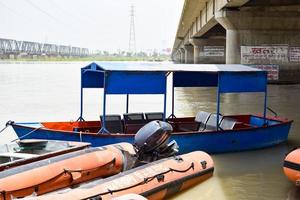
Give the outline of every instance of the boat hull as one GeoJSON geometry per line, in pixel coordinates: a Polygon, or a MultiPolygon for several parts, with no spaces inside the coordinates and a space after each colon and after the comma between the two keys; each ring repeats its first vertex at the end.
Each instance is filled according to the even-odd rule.
{"type": "Polygon", "coordinates": [[[133,164],[131,162],[131,156],[127,157],[126,153],[134,155],[134,149],[132,145],[127,143],[119,143],[117,144],[96,148],[91,148],[69,153],[44,160],[31,163],[0,172],[0,186],[1,190],[0,195],[0,200],[5,199],[23,198],[34,193],[38,195],[44,194],[52,191],[79,184],[97,178],[102,178],[117,174],[132,168],[133,164]]]}
{"type": "Polygon", "coordinates": [[[22,158],[18,157],[18,159],[13,159],[12,161],[6,162],[0,164],[0,172],[6,170],[19,166],[38,161],[45,159],[48,159],[57,156],[72,152],[78,151],[90,147],[90,143],[73,142],[65,141],[47,140],[22,140],[18,143],[22,142],[24,143],[25,141],[28,143],[33,144],[33,141],[38,142],[47,142],[47,143],[44,147],[42,146],[36,146],[34,145],[28,148],[28,146],[19,146],[20,145],[15,146],[17,142],[12,143],[8,144],[5,144],[6,148],[5,147],[6,151],[0,152],[0,156],[7,153],[7,155],[14,157],[14,156],[18,156],[18,154],[23,153],[30,155],[34,155],[35,156],[30,156],[26,158],[22,158]]]}
{"type": "Polygon", "coordinates": [[[150,200],[165,199],[177,193],[187,189],[210,178],[213,174],[214,168],[214,164],[212,158],[207,154],[201,151],[191,152],[191,153],[159,160],[121,173],[105,179],[98,179],[85,184],[85,183],[82,184],[75,189],[71,190],[56,192],[36,198],[41,200],[72,199],[103,199],[101,200],[112,199],[127,194],[134,193],[145,197],[150,200]]]}
{"type": "MultiPolygon", "coordinates": [[[[210,153],[220,153],[242,151],[251,150],[269,147],[286,141],[287,140],[292,121],[287,121],[277,122],[272,124],[272,120],[270,120],[270,126],[258,126],[254,128],[250,128],[234,130],[213,131],[205,132],[197,132],[193,131],[189,132],[179,132],[171,134],[171,140],[174,140],[178,143],[181,153],[185,153],[198,150],[210,153]]],[[[85,133],[66,131],[54,130],[43,128],[38,129],[32,127],[15,124],[11,124],[18,136],[23,139],[26,138],[47,139],[64,140],[90,142],[94,146],[101,146],[116,143],[123,142],[134,143],[134,134],[107,134],[85,133]]],[[[263,119],[259,117],[254,117],[253,121],[257,120],[260,124],[263,119]]]]}

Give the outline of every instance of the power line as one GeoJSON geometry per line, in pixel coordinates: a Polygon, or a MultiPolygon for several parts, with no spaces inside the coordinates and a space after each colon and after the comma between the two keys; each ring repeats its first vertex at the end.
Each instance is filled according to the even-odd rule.
{"type": "Polygon", "coordinates": [[[31,1],[32,0],[26,0],[30,5],[41,12],[46,15],[50,18],[56,22],[61,23],[62,23],[60,20],[50,14],[44,10],[42,9],[31,1]]]}
{"type": "Polygon", "coordinates": [[[26,0],[26,2],[27,2],[34,8],[50,18],[54,21],[58,23],[59,24],[60,24],[65,28],[67,27],[77,31],[78,30],[77,28],[72,26],[69,24],[65,23],[58,18],[55,17],[48,12],[38,6],[30,0],[26,0]]]}
{"type": "Polygon", "coordinates": [[[79,17],[76,15],[75,15],[67,9],[61,8],[63,7],[59,5],[56,1],[52,0],[48,0],[48,2],[50,2],[55,8],[60,10],[61,12],[62,13],[67,16],[71,17],[73,19],[74,17],[77,21],[81,21],[83,23],[88,23],[93,26],[98,25],[98,22],[97,22],[92,18],[85,15],[80,15],[80,17],[79,17]],[[86,20],[82,19],[85,18],[86,18],[86,20]]]}
{"type": "Polygon", "coordinates": [[[23,18],[26,18],[30,20],[31,20],[33,19],[29,17],[20,13],[21,12],[18,12],[5,4],[0,0],[0,4],[4,7],[8,9],[10,12],[17,16],[21,17],[22,20],[27,21],[23,18]]]}

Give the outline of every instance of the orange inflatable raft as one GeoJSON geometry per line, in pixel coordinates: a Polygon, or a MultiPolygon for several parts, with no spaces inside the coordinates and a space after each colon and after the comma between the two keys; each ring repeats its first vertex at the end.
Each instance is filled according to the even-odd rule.
{"type": "Polygon", "coordinates": [[[135,153],[132,145],[128,143],[120,143],[118,144],[105,146],[103,147],[86,149],[35,162],[0,172],[0,199],[10,199],[14,197],[17,198],[23,197],[34,194],[39,195],[90,180],[96,178],[110,176],[131,168],[131,154],[135,153]]]}
{"type": "Polygon", "coordinates": [[[59,191],[44,195],[36,198],[41,200],[82,199],[99,199],[103,200],[116,198],[129,193],[138,194],[150,199],[156,200],[165,198],[190,187],[207,179],[212,176],[214,168],[213,161],[209,155],[203,152],[198,151],[176,157],[168,158],[160,160],[144,165],[105,179],[92,181],[88,183],[82,184],[78,188],[59,191]]]}
{"type": "Polygon", "coordinates": [[[6,170],[15,167],[30,163],[68,153],[84,149],[90,147],[90,143],[78,142],[64,141],[52,140],[30,139],[21,140],[0,146],[0,171],[6,170]]]}
{"type": "Polygon", "coordinates": [[[300,148],[297,148],[289,153],[286,157],[284,161],[283,169],[285,174],[288,178],[290,180],[296,184],[298,186],[300,186],[300,148]]]}

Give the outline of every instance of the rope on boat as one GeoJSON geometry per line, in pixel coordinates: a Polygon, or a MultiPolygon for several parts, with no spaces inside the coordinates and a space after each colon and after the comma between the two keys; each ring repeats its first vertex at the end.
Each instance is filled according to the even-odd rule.
{"type": "Polygon", "coordinates": [[[269,107],[267,107],[267,111],[268,110],[273,113],[276,118],[278,115],[274,110],[269,107]]]}
{"type": "Polygon", "coordinates": [[[0,133],[2,133],[8,126],[7,125],[2,129],[1,129],[0,133]]]}
{"type": "Polygon", "coordinates": [[[4,128],[0,130],[0,134],[9,126],[13,124],[15,122],[10,120],[8,121],[7,121],[4,128]]]}
{"type": "Polygon", "coordinates": [[[73,169],[75,170],[69,169],[63,169],[63,171],[53,177],[49,179],[34,185],[24,188],[16,190],[9,191],[5,191],[5,190],[0,191],[0,193],[5,200],[5,198],[7,193],[11,193],[21,191],[26,189],[33,188],[35,193],[39,191],[39,185],[41,185],[52,181],[59,178],[61,176],[66,174],[70,175],[71,181],[72,183],[74,180],[72,174],[73,173],[75,172],[80,173],[87,173],[87,174],[91,172],[99,170],[103,168],[106,168],[106,170],[108,166],[115,165],[116,159],[117,158],[113,158],[112,160],[104,164],[103,165],[88,169],[73,169]]]}
{"type": "Polygon", "coordinates": [[[82,142],[82,131],[80,131],[79,134],[80,138],[80,142],[82,142]]]}
{"type": "Polygon", "coordinates": [[[11,141],[12,142],[16,142],[14,141],[20,140],[31,134],[36,131],[44,127],[39,127],[37,128],[36,128],[33,130],[18,138],[11,141]]]}
{"type": "Polygon", "coordinates": [[[168,173],[173,172],[184,173],[192,169],[194,170],[194,163],[192,162],[190,166],[186,169],[182,170],[172,169],[174,168],[168,168],[170,169],[166,171],[149,177],[144,178],[144,180],[133,185],[126,187],[114,190],[109,190],[111,189],[107,188],[107,192],[100,193],[86,198],[80,200],[86,200],[95,198],[100,197],[103,195],[111,194],[122,191],[136,187],[140,185],[142,185],[146,184],[150,182],[156,178],[159,182],[164,181],[164,175],[168,173]]]}

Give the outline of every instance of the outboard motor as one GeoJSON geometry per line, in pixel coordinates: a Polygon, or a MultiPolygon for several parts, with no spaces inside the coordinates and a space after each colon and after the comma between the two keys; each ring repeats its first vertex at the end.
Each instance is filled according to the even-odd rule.
{"type": "Polygon", "coordinates": [[[155,120],[157,121],[152,121],[148,123],[139,130],[135,136],[135,142],[134,144],[137,154],[138,161],[143,162],[151,162],[163,158],[169,157],[174,155],[178,152],[178,148],[179,148],[177,144],[174,140],[169,143],[169,139],[173,130],[172,126],[166,122],[155,120]]]}

